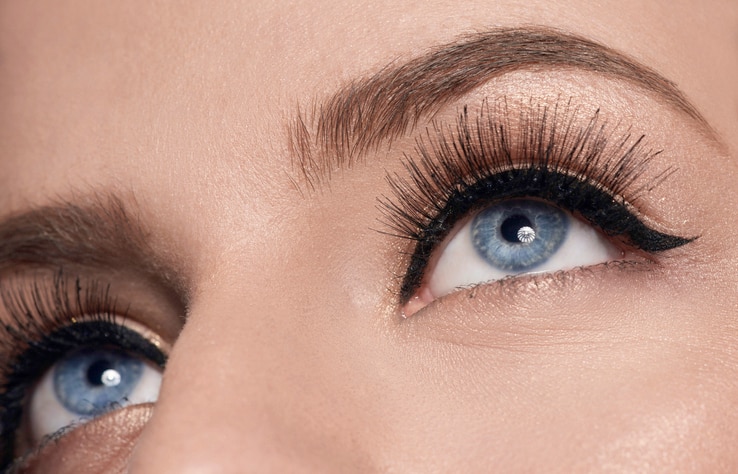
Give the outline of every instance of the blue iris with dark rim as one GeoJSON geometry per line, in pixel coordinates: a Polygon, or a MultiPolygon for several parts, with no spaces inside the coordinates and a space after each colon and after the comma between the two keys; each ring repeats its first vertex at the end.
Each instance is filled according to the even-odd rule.
{"type": "Polygon", "coordinates": [[[569,218],[564,211],[540,201],[534,200],[517,199],[500,202],[485,209],[474,217],[471,228],[471,233],[475,249],[489,264],[501,270],[518,273],[532,270],[546,262],[561,246],[565,240],[569,227],[569,218]]]}
{"type": "Polygon", "coordinates": [[[93,417],[104,413],[125,403],[140,381],[144,370],[144,362],[122,351],[98,349],[85,349],[76,352],[61,360],[54,369],[53,380],[55,394],[59,402],[69,411],[83,417],[93,417]]]}

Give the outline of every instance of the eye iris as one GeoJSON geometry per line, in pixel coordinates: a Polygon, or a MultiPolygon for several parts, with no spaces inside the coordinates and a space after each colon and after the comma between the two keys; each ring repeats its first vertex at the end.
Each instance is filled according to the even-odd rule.
{"type": "Polygon", "coordinates": [[[53,379],[55,396],[66,409],[80,416],[96,416],[125,403],[138,384],[143,374],[144,362],[121,351],[107,350],[82,350],[71,355],[58,363],[54,370],[53,379]]]}
{"type": "Polygon", "coordinates": [[[472,222],[471,233],[475,249],[489,264],[504,271],[519,272],[529,271],[548,260],[560,247],[567,235],[569,224],[568,216],[558,208],[536,200],[509,200],[490,206],[475,216],[472,222]]]}

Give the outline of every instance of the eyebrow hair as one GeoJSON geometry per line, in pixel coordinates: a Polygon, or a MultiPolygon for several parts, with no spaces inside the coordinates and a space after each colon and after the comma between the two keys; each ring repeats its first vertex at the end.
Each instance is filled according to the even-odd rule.
{"type": "Polygon", "coordinates": [[[558,67],[572,67],[623,80],[656,94],[660,99],[693,119],[710,136],[715,136],[711,127],[675,84],[648,67],[613,49],[579,36],[544,27],[502,28],[470,35],[436,48],[421,56],[404,63],[386,67],[370,77],[350,82],[322,103],[313,105],[311,112],[307,117],[300,109],[288,125],[288,144],[293,165],[300,169],[305,180],[312,189],[330,176],[332,169],[350,167],[366,153],[409,132],[423,116],[434,113],[446,104],[475,89],[496,76],[513,71],[537,66],[558,67]]]}
{"type": "Polygon", "coordinates": [[[34,209],[0,220],[0,274],[7,270],[23,266],[31,268],[62,268],[68,266],[105,270],[129,270],[151,277],[179,295],[185,287],[181,271],[165,260],[149,246],[149,233],[118,197],[107,195],[84,200],[80,203],[67,201],[34,209]]]}

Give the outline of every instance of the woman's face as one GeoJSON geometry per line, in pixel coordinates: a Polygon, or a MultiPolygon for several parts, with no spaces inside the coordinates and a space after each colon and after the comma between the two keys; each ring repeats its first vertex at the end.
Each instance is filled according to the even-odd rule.
{"type": "Polygon", "coordinates": [[[16,457],[42,443],[27,463],[41,472],[564,472],[727,472],[738,466],[738,244],[738,87],[738,6],[733,1],[693,2],[586,1],[346,2],[69,2],[3,2],[0,14],[0,304],[4,450],[16,457]]]}

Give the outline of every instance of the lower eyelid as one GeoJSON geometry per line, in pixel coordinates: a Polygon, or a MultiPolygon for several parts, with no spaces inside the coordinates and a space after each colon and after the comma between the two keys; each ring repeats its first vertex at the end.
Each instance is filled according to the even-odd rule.
{"type": "Polygon", "coordinates": [[[100,472],[105,472],[113,465],[112,461],[122,455],[130,454],[130,448],[141,433],[153,414],[153,404],[141,404],[110,412],[83,425],[66,427],[47,437],[37,446],[18,459],[11,468],[11,473],[16,466],[22,473],[27,469],[33,472],[56,472],[62,467],[68,472],[85,472],[90,469],[100,472]],[[90,452],[96,452],[99,456],[91,457],[90,452]],[[100,451],[100,446],[105,446],[104,450],[100,451]]]}
{"type": "Polygon", "coordinates": [[[540,274],[527,274],[467,287],[434,300],[407,317],[401,319],[402,331],[407,331],[419,337],[435,339],[442,341],[485,346],[491,340],[499,341],[502,336],[498,332],[517,333],[524,338],[529,330],[543,331],[548,328],[595,330],[599,327],[608,328],[618,325],[620,321],[599,317],[610,313],[596,309],[596,305],[611,305],[617,302],[626,290],[630,293],[646,288],[661,275],[659,264],[644,258],[633,256],[592,266],[575,268],[571,270],[540,274]],[[598,321],[589,319],[593,314],[598,321]]]}

